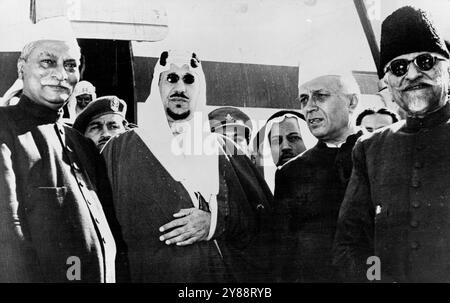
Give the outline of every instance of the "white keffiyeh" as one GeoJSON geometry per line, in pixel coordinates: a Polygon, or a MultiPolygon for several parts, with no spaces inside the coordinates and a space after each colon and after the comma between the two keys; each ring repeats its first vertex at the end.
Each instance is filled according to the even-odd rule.
{"type": "Polygon", "coordinates": [[[174,180],[181,182],[189,194],[195,206],[198,207],[199,203],[194,193],[200,193],[209,204],[212,216],[211,228],[209,238],[213,235],[217,218],[217,196],[219,187],[218,141],[214,139],[215,135],[210,132],[209,123],[206,108],[206,88],[205,77],[200,63],[194,68],[189,64],[193,53],[182,53],[170,51],[165,66],[161,65],[159,59],[155,67],[150,94],[142,108],[146,117],[144,121],[139,121],[139,128],[135,131],[141,138],[159,161],[165,168],[174,180]],[[170,127],[161,97],[158,84],[161,73],[170,69],[171,63],[180,67],[184,65],[189,66],[189,70],[195,77],[195,81],[199,81],[199,88],[198,95],[191,98],[197,98],[196,107],[190,120],[174,121],[170,127]]]}
{"type": "MultiPolygon", "coordinates": [[[[263,146],[262,151],[263,159],[264,177],[268,185],[272,192],[274,192],[275,182],[275,176],[276,170],[281,168],[283,166],[276,167],[271,151],[269,134],[274,124],[283,122],[287,118],[295,118],[298,122],[300,133],[306,149],[309,149],[316,145],[318,140],[313,136],[308,127],[305,121],[294,114],[286,113],[286,114],[268,121],[265,127],[263,139],[263,146]]],[[[288,161],[289,162],[298,157],[298,156],[288,161]]]]}

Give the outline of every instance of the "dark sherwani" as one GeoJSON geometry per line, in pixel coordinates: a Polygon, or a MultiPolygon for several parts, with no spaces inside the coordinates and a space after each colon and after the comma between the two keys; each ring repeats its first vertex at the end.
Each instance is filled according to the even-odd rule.
{"type": "MultiPolygon", "coordinates": [[[[235,281],[248,283],[275,282],[274,270],[276,265],[274,256],[278,252],[275,244],[276,236],[274,217],[274,205],[273,196],[264,179],[256,167],[246,155],[235,155],[227,158],[223,156],[219,158],[219,164],[223,173],[226,186],[221,191],[228,191],[228,196],[221,196],[220,204],[228,205],[228,209],[235,209],[234,213],[227,215],[225,231],[222,237],[217,238],[224,252],[224,258],[232,272],[235,281]],[[233,169],[229,167],[230,162],[233,169]]],[[[219,213],[219,217],[226,215],[228,210],[223,213],[219,213]]]]}
{"type": "Polygon", "coordinates": [[[450,282],[450,119],[450,104],[422,119],[408,118],[368,137],[363,137],[356,145],[353,156],[354,162],[354,170],[340,211],[335,246],[335,263],[341,268],[341,272],[346,280],[355,281],[367,281],[366,273],[370,265],[366,265],[366,261],[369,256],[379,256],[381,264],[381,281],[414,282],[450,282]]]}
{"type": "Polygon", "coordinates": [[[194,207],[188,194],[181,183],[174,181],[169,174],[151,152],[139,136],[132,130],[113,138],[105,147],[104,153],[113,190],[114,204],[128,250],[131,278],[131,282],[178,282],[182,283],[201,282],[248,282],[265,281],[271,279],[270,259],[266,244],[270,235],[262,222],[270,215],[272,199],[270,192],[261,177],[256,178],[257,171],[247,167],[253,164],[246,157],[228,161],[225,156],[220,156],[219,162],[220,180],[220,189],[218,197],[218,217],[216,231],[212,240],[199,242],[183,247],[172,245],[168,246],[159,240],[159,227],[173,220],[173,214],[184,208],[194,207]]]}
{"type": "Polygon", "coordinates": [[[362,130],[357,133],[349,136],[344,144],[339,148],[330,148],[323,141],[319,141],[317,145],[278,170],[275,177],[275,199],[277,207],[278,228],[281,232],[280,269],[281,280],[289,282],[324,282],[335,281],[334,272],[332,266],[332,247],[339,210],[352,169],[351,152],[358,137],[362,135],[362,130]]]}
{"type": "MultiPolygon", "coordinates": [[[[113,282],[115,278],[115,265],[116,245],[106,217],[112,214],[112,208],[103,210],[99,200],[105,201],[106,206],[111,205],[111,195],[103,160],[98,154],[93,143],[74,130],[62,124],[58,112],[33,102],[23,95],[18,104],[14,106],[0,108],[0,271],[0,282],[68,282],[67,271],[74,262],[69,257],[79,257],[81,268],[80,282],[113,282]]],[[[113,217],[108,218],[113,224],[113,217]]]]}

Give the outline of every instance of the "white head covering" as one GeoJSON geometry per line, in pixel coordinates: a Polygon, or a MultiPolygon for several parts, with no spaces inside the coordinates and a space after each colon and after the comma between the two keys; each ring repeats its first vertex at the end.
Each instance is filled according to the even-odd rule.
{"type": "Polygon", "coordinates": [[[13,84],[5,93],[1,99],[0,97],[0,106],[16,105],[19,100],[19,99],[16,95],[21,91],[23,90],[23,81],[20,79],[16,79],[16,80],[13,84]]]}
{"type": "Polygon", "coordinates": [[[67,105],[68,110],[69,114],[69,120],[73,123],[78,115],[76,108],[77,103],[76,98],[76,97],[80,95],[87,94],[91,95],[93,100],[97,99],[96,90],[95,86],[88,81],[84,80],[82,80],[75,85],[73,92],[69,98],[67,105]]]}
{"type": "Polygon", "coordinates": [[[205,77],[200,63],[195,59],[198,67],[192,67],[190,63],[193,58],[192,53],[169,51],[165,66],[161,65],[160,58],[155,66],[150,94],[142,108],[145,114],[145,120],[139,121],[139,127],[136,131],[154,155],[169,173],[174,180],[181,182],[191,196],[194,206],[198,203],[194,197],[194,192],[200,192],[206,201],[210,203],[211,213],[219,191],[218,148],[216,136],[211,133],[206,108],[206,88],[205,77]],[[198,95],[191,98],[196,98],[196,107],[193,111],[193,117],[187,121],[175,121],[170,128],[161,97],[158,83],[161,73],[170,69],[172,63],[180,67],[184,65],[189,66],[189,70],[195,77],[195,81],[199,81],[199,88],[198,95]]]}
{"type": "Polygon", "coordinates": [[[30,38],[29,42],[41,40],[53,40],[64,41],[69,45],[74,47],[79,48],[70,20],[65,16],[57,16],[59,17],[54,17],[43,19],[35,24],[31,25],[30,31],[31,31],[29,36],[30,38]]]}
{"type": "MultiPolygon", "coordinates": [[[[274,124],[283,122],[287,118],[295,118],[298,122],[300,133],[306,149],[309,149],[316,145],[317,141],[318,141],[316,137],[314,137],[308,127],[306,122],[298,116],[291,113],[286,113],[281,116],[270,120],[269,120],[265,126],[263,140],[262,154],[263,158],[264,177],[268,185],[272,192],[274,192],[275,182],[275,171],[283,166],[276,167],[271,151],[269,134],[274,124]]],[[[298,157],[299,155],[288,161],[289,162],[298,157]]]]}
{"type": "MultiPolygon", "coordinates": [[[[79,50],[79,47],[74,33],[72,29],[70,21],[67,17],[62,16],[60,17],[55,17],[43,19],[35,24],[28,25],[26,29],[27,33],[24,40],[20,39],[23,45],[24,46],[34,41],[45,40],[52,40],[63,41],[72,47],[79,50]]],[[[15,96],[19,91],[23,90],[23,82],[19,77],[0,100],[0,106],[13,105],[19,101],[15,96]]]]}

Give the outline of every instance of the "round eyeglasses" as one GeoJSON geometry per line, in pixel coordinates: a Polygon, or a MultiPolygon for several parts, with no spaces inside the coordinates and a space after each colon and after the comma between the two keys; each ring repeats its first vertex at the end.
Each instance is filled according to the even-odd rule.
{"type": "Polygon", "coordinates": [[[392,61],[386,69],[386,72],[389,71],[394,75],[398,77],[404,76],[408,71],[410,63],[413,62],[417,68],[418,68],[422,71],[428,71],[432,69],[439,60],[446,60],[441,58],[434,56],[428,53],[419,55],[411,60],[405,59],[397,59],[392,61]]]}

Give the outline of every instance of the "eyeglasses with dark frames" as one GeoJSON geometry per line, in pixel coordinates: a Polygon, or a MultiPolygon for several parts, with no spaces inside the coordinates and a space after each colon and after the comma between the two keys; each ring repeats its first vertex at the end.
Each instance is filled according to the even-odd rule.
{"type": "MultiPolygon", "coordinates": [[[[195,82],[195,78],[192,74],[188,73],[187,73],[181,77],[182,81],[186,84],[192,84],[195,82]]],[[[180,79],[180,77],[178,74],[174,73],[169,73],[166,78],[168,82],[173,84],[177,83],[180,79]]]]}
{"type": "Polygon", "coordinates": [[[385,72],[389,71],[394,75],[398,77],[402,77],[408,72],[410,63],[413,62],[418,69],[422,71],[428,71],[432,69],[440,59],[442,61],[446,60],[432,55],[428,53],[418,55],[418,56],[410,60],[406,59],[397,59],[392,61],[386,69],[385,72]]]}

